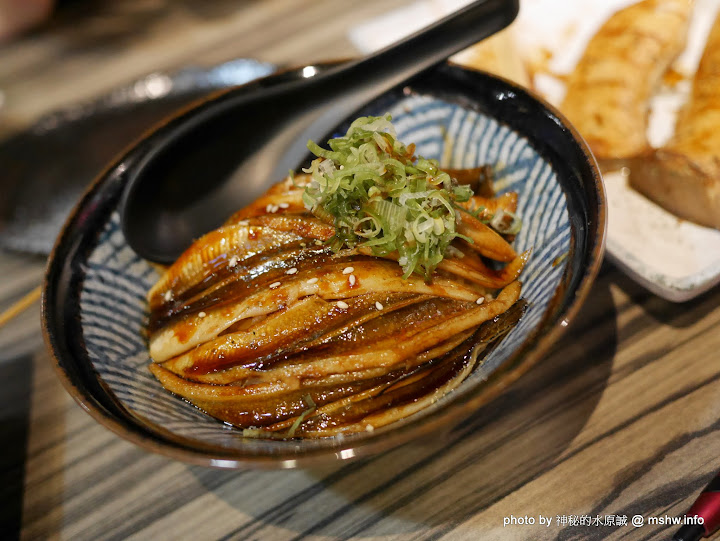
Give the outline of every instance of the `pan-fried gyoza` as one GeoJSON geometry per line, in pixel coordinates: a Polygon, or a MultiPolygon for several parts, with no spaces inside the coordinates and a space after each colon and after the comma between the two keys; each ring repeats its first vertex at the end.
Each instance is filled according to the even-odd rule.
{"type": "Polygon", "coordinates": [[[488,167],[451,172],[439,170],[437,162],[414,156],[414,146],[398,142],[389,116],[360,118],[351,125],[346,135],[329,141],[330,150],[308,144],[317,157],[303,174],[293,175],[232,216],[223,226],[197,240],[164,274],[148,294],[151,371],[164,387],[212,416],[243,429],[245,435],[286,438],[335,436],[373,430],[421,410],[458,386],[471,373],[491,347],[517,323],[525,308],[518,279],[529,253],[517,254],[510,242],[521,226],[516,214],[517,194],[494,195],[488,167]]]}

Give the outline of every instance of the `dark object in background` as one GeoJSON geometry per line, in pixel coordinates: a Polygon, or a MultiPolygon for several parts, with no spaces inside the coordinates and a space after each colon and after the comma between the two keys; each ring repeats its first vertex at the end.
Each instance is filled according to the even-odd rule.
{"type": "Polygon", "coordinates": [[[694,503],[686,514],[684,519],[689,522],[682,526],[673,537],[673,541],[697,541],[702,538],[712,536],[720,527],[720,472],[710,482],[697,498],[694,503]],[[698,519],[703,520],[700,524],[698,519]]]}
{"type": "Polygon", "coordinates": [[[0,144],[0,248],[39,254],[48,254],[66,217],[86,187],[116,155],[154,124],[181,107],[216,90],[239,85],[274,72],[272,65],[248,59],[239,59],[208,69],[190,68],[171,75],[160,73],[152,74],[94,101],[67,108],[44,117],[27,131],[14,136],[0,144]]]}

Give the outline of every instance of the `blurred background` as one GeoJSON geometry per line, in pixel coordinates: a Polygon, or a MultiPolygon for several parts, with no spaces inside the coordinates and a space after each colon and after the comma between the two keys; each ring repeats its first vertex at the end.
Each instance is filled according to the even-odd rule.
{"type": "Polygon", "coordinates": [[[371,18],[408,3],[401,0],[366,1],[352,4],[327,0],[0,0],[0,94],[3,105],[0,109],[0,137],[24,127],[44,113],[76,101],[90,98],[151,72],[177,69],[189,65],[210,65],[240,57],[250,57],[280,65],[310,62],[321,59],[355,56],[358,52],[347,37],[348,31],[358,21],[371,18]],[[249,15],[259,2],[265,4],[261,17],[249,15]]]}
{"type": "MultiPolygon", "coordinates": [[[[121,150],[160,119],[195,99],[283,68],[358,56],[379,49],[461,7],[471,0],[365,0],[358,2],[319,0],[0,0],[0,194],[0,247],[47,255],[65,217],[84,188],[121,150]]],[[[559,0],[522,0],[519,16],[509,29],[455,56],[453,60],[469,67],[490,71],[536,91],[567,114],[585,137],[592,136],[581,123],[585,97],[579,96],[580,112],[567,110],[563,101],[567,84],[591,39],[611,16],[626,27],[625,36],[636,36],[646,52],[654,48],[655,40],[678,41],[677,50],[665,59],[674,61],[664,74],[646,74],[631,67],[633,57],[618,45],[606,60],[621,62],[613,75],[637,101],[636,136],[658,149],[671,139],[676,115],[688,97],[707,36],[720,6],[719,0],[584,0],[570,3],[559,0]],[[662,26],[662,11],[677,10],[690,26],[643,37],[641,30],[662,26]],[[645,109],[651,111],[645,127],[645,109]],[[659,81],[648,86],[648,78],[659,81]]],[[[720,246],[720,237],[715,230],[685,230],[671,213],[659,216],[642,236],[638,249],[648,246],[645,237],[656,240],[645,259],[653,274],[665,274],[667,237],[695,238],[689,259],[697,260],[697,269],[678,269],[680,277],[716,264],[706,258],[706,246],[720,246]],[[658,219],[669,233],[653,234],[658,219]]],[[[607,177],[611,206],[637,196],[626,188],[626,179],[607,177]]],[[[595,91],[587,118],[600,111],[615,115],[617,98],[595,91]]],[[[614,253],[612,240],[627,244],[621,232],[644,227],[650,219],[631,225],[610,221],[610,253],[614,253]]],[[[640,211],[623,214],[645,216],[654,209],[643,207],[640,211]]],[[[591,145],[599,160],[605,158],[591,145]]],[[[649,204],[639,199],[635,207],[649,204]]],[[[652,69],[652,58],[644,67],[652,69]]],[[[590,57],[584,66],[594,65],[590,57]]]]}
{"type": "MultiPolygon", "coordinates": [[[[467,4],[471,0],[365,0],[361,2],[315,0],[0,0],[0,194],[0,248],[47,255],[63,222],[85,187],[122,149],[164,117],[193,100],[283,68],[354,57],[379,49],[467,4]]],[[[687,100],[706,39],[720,7],[720,0],[585,0],[569,3],[561,0],[522,0],[519,16],[510,28],[453,57],[454,62],[499,74],[539,93],[564,112],[587,139],[596,112],[632,132],[618,107],[614,91],[635,97],[634,136],[658,149],[670,140],[678,111],[687,100]],[[608,61],[620,63],[612,71],[618,82],[609,94],[596,89],[589,100],[580,92],[573,112],[562,103],[568,83],[593,36],[610,40],[608,61]],[[633,55],[614,43],[613,33],[601,30],[612,16],[637,43],[628,48],[645,51],[644,69],[635,69],[633,55]],[[671,10],[682,14],[684,28],[657,30],[657,35],[644,36],[641,30],[663,27],[662,13],[671,10]],[[661,42],[678,43],[663,59],[646,56],[661,42]],[[642,70],[673,60],[665,73],[651,74],[642,70]]],[[[648,217],[631,224],[616,220],[610,222],[608,251],[619,260],[621,251],[644,252],[642,267],[625,258],[635,277],[657,292],[663,287],[666,298],[673,298],[672,288],[663,286],[720,264],[710,256],[720,250],[720,234],[715,230],[692,228],[629,189],[625,176],[606,176],[611,214],[648,217]],[[695,261],[693,268],[667,269],[666,250],[689,244],[672,239],[693,239],[680,261],[695,261]],[[663,275],[662,284],[650,282],[654,275],[663,275]],[[632,201],[632,213],[619,205],[632,201]],[[628,238],[624,231],[643,231],[628,238]]],[[[595,65],[591,54],[584,66],[595,65]]],[[[599,161],[605,158],[591,145],[599,161]]]]}
{"type": "Polygon", "coordinates": [[[374,0],[352,4],[327,0],[0,0],[0,170],[0,248],[47,255],[64,219],[88,182],[123,148],[161,118],[185,104],[218,89],[242,83],[286,66],[357,56],[359,52],[348,37],[352,27],[410,3],[399,0],[374,0]]]}

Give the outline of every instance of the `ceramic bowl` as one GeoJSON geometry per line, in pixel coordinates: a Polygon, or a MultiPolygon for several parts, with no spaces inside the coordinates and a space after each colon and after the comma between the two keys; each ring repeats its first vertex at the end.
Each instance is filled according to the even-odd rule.
{"type": "MultiPolygon", "coordinates": [[[[368,455],[429,434],[442,434],[498,395],[543,356],[581,305],[599,268],[603,252],[606,221],[605,191],[595,161],[579,135],[556,110],[528,91],[488,74],[443,64],[380,96],[353,116],[391,112],[401,140],[416,143],[418,155],[440,159],[443,165],[456,168],[489,163],[495,165],[498,191],[519,191],[518,213],[525,223],[514,244],[520,252],[532,247],[532,255],[521,276],[524,297],[530,304],[524,318],[463,384],[430,407],[399,422],[371,432],[339,438],[282,441],[243,438],[239,430],[215,420],[179,398],[165,391],[147,370],[150,362],[143,330],[148,311],[144,296],[159,275],[153,266],[136,255],[126,242],[119,223],[118,204],[130,170],[154,142],[150,133],[96,179],[72,213],[58,239],[50,258],[44,289],[42,317],[45,337],[60,378],[71,395],[98,421],[121,436],[149,450],[191,463],[230,468],[256,466],[292,467],[314,462],[368,455]]],[[[309,70],[301,68],[229,91],[211,99],[222,100],[252,88],[303,76],[309,70]]],[[[202,103],[184,114],[192,116],[207,105],[202,103]]]]}

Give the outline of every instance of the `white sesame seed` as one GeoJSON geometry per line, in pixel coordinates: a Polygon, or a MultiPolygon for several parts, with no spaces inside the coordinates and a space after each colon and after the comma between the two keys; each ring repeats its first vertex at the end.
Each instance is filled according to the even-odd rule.
{"type": "Polygon", "coordinates": [[[367,432],[372,432],[374,431],[374,427],[372,425],[368,424],[365,428],[367,432]]]}
{"type": "Polygon", "coordinates": [[[281,282],[275,282],[269,285],[270,290],[271,289],[275,289],[281,286],[281,282]]]}
{"type": "Polygon", "coordinates": [[[198,313],[198,317],[203,318],[207,316],[206,312],[202,311],[198,313]]]}
{"type": "Polygon", "coordinates": [[[268,204],[265,209],[267,213],[271,213],[272,211],[273,206],[272,204],[268,204]]]}
{"type": "Polygon", "coordinates": [[[284,202],[277,205],[281,209],[288,209],[290,205],[287,203],[284,202]]]}
{"type": "Polygon", "coordinates": [[[164,300],[167,302],[171,301],[173,297],[172,292],[171,290],[167,290],[163,296],[164,300]]]}
{"type": "Polygon", "coordinates": [[[321,240],[315,240],[315,245],[319,246],[323,244],[321,240]]]}
{"type": "Polygon", "coordinates": [[[300,246],[303,248],[307,247],[307,243],[303,242],[302,243],[301,241],[300,246]]]}
{"type": "Polygon", "coordinates": [[[228,266],[231,268],[235,267],[237,265],[238,261],[238,260],[237,256],[232,256],[228,263],[228,266]]]}
{"type": "Polygon", "coordinates": [[[356,278],[354,274],[351,274],[349,277],[349,282],[350,286],[354,286],[356,283],[356,278]]]}
{"type": "Polygon", "coordinates": [[[315,277],[308,280],[307,279],[307,284],[313,284],[317,283],[319,279],[316,277],[315,277]]]}
{"type": "Polygon", "coordinates": [[[343,274],[348,275],[346,274],[350,274],[354,272],[354,267],[350,266],[348,266],[343,270],[343,274]]]}
{"type": "Polygon", "coordinates": [[[342,301],[337,301],[336,305],[337,305],[338,308],[342,309],[346,309],[350,306],[348,304],[342,301]]]}
{"type": "Polygon", "coordinates": [[[375,306],[377,309],[378,310],[383,310],[384,308],[383,304],[378,301],[376,301],[375,306]]]}
{"type": "Polygon", "coordinates": [[[479,305],[483,303],[485,299],[484,297],[480,297],[474,302],[479,305]]]}
{"type": "Polygon", "coordinates": [[[286,274],[291,275],[296,274],[298,271],[298,269],[294,267],[289,269],[286,272],[286,274]]]}

